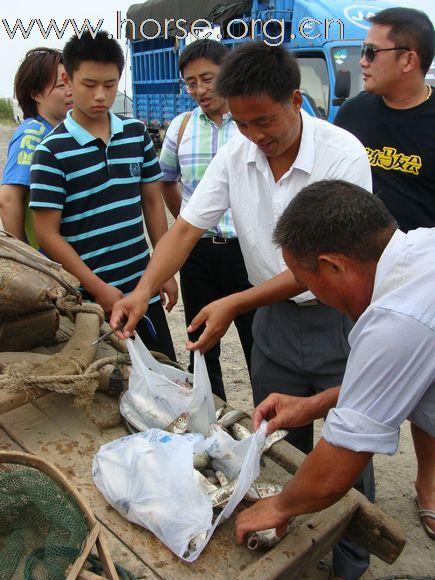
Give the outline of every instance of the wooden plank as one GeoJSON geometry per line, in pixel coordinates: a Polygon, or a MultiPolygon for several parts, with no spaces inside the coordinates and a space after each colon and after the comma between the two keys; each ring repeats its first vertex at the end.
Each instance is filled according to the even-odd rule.
{"type": "Polygon", "coordinates": [[[0,334],[0,351],[23,351],[30,350],[44,344],[53,345],[59,324],[59,316],[58,311],[54,308],[21,316],[16,319],[12,319],[8,320],[2,319],[0,334]]]}
{"type": "Polygon", "coordinates": [[[405,544],[405,536],[404,531],[399,523],[387,514],[383,512],[370,502],[366,500],[361,502],[353,520],[346,533],[346,537],[362,545],[371,553],[379,557],[384,561],[391,564],[396,560],[405,544]]]}
{"type": "Polygon", "coordinates": [[[47,393],[47,391],[42,389],[35,388],[25,392],[22,391],[13,393],[5,392],[0,391],[0,415],[18,407],[26,404],[30,401],[37,398],[41,397],[47,393]]]}
{"type": "Polygon", "coordinates": [[[0,450],[3,451],[21,451],[22,449],[6,434],[4,430],[0,428],[0,450]]]}
{"type": "Polygon", "coordinates": [[[358,506],[351,498],[346,497],[336,505],[313,515],[304,524],[299,526],[297,535],[292,532],[292,527],[288,534],[272,549],[267,552],[254,564],[239,576],[239,580],[249,580],[253,578],[276,578],[285,573],[285,580],[298,580],[302,577],[303,571],[320,560],[325,553],[329,552],[342,537],[358,506]]]}

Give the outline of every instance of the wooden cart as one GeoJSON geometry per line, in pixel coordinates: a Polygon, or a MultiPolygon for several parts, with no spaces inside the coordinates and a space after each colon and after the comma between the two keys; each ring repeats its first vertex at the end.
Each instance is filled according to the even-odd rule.
{"type": "MultiPolygon", "coordinates": [[[[68,395],[52,393],[24,403],[22,398],[0,392],[0,449],[26,451],[37,455],[57,466],[88,502],[104,530],[113,559],[139,578],[189,579],[206,577],[215,579],[276,578],[285,573],[285,579],[301,578],[304,571],[323,557],[341,537],[347,535],[387,562],[393,562],[401,552],[405,541],[404,535],[397,523],[370,503],[360,494],[353,490],[331,508],[315,514],[295,518],[289,534],[276,546],[267,552],[250,551],[244,546],[237,546],[234,541],[234,516],[218,528],[205,550],[196,562],[187,564],[180,560],[149,532],[125,520],[109,505],[95,487],[91,477],[92,459],[101,445],[126,434],[124,426],[106,429],[99,428],[84,411],[73,406],[73,398],[68,395]]],[[[282,441],[273,446],[265,458],[261,479],[284,484],[305,456],[286,442],[282,441]]],[[[102,418],[113,411],[114,399],[102,393],[97,393],[89,416],[102,418]]],[[[244,426],[251,427],[250,419],[243,419],[244,426]]]]}

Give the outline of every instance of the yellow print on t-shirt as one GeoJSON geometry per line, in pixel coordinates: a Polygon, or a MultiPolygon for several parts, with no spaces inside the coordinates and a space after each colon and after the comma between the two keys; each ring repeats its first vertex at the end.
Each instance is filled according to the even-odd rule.
{"type": "Polygon", "coordinates": [[[366,146],[366,150],[369,158],[370,165],[374,167],[380,167],[386,170],[393,170],[418,175],[422,165],[421,157],[417,155],[407,155],[397,152],[396,148],[384,146],[382,150],[378,149],[372,149],[366,146]]]}
{"type": "Polygon", "coordinates": [[[21,140],[20,145],[20,151],[17,157],[17,164],[22,165],[30,165],[32,161],[33,153],[36,148],[42,141],[42,136],[46,130],[44,126],[42,126],[38,129],[25,129],[24,134],[21,140]]]}

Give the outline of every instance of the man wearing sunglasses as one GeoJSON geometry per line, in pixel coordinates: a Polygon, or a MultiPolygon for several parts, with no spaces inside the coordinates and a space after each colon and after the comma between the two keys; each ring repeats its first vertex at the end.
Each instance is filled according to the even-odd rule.
{"type": "Polygon", "coordinates": [[[435,95],[432,88],[424,79],[433,59],[435,38],[433,25],[426,14],[415,9],[398,7],[383,10],[369,19],[372,24],[362,49],[360,62],[365,91],[343,104],[336,117],[335,124],[352,132],[365,146],[369,156],[373,179],[373,191],[378,194],[404,231],[421,227],[435,227],[435,143],[433,137],[435,126],[435,95]]]}
{"type": "MultiPolygon", "coordinates": [[[[434,55],[435,35],[433,25],[425,13],[409,8],[392,8],[381,11],[370,19],[372,25],[362,49],[360,65],[366,90],[344,104],[337,115],[335,123],[353,133],[365,146],[369,156],[373,179],[373,191],[381,198],[404,232],[419,227],[435,227],[435,95],[432,87],[424,81],[434,55]]],[[[425,531],[431,538],[435,538],[435,515],[434,490],[420,486],[417,495],[418,512],[425,531]]],[[[412,430],[415,443],[419,434],[412,430]]]]}

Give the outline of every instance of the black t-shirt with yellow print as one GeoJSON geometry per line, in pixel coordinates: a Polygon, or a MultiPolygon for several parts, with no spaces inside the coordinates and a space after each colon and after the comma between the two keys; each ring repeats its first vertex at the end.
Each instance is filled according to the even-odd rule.
{"type": "Polygon", "coordinates": [[[366,148],[368,154],[373,176],[373,192],[379,196],[397,221],[402,230],[406,231],[420,227],[435,227],[435,89],[429,98],[419,105],[410,109],[400,110],[387,107],[380,96],[366,92],[362,92],[342,105],[336,117],[334,123],[354,134],[366,148]]]}

